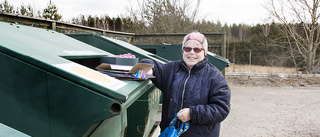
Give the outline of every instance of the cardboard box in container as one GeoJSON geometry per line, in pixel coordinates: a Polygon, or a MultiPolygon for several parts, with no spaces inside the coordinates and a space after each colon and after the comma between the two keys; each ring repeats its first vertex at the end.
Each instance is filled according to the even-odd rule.
{"type": "Polygon", "coordinates": [[[138,62],[138,58],[121,58],[113,57],[103,56],[102,58],[101,56],[100,63],[112,64],[121,65],[135,66],[134,65],[138,62]]]}
{"type": "Polygon", "coordinates": [[[154,78],[154,76],[147,76],[144,78],[134,78],[133,75],[134,74],[140,70],[142,70],[146,73],[152,69],[154,65],[141,63],[137,63],[133,66],[121,65],[110,64],[102,63],[100,65],[95,68],[98,70],[104,72],[104,73],[114,77],[123,78],[135,79],[138,80],[143,79],[154,78]]]}

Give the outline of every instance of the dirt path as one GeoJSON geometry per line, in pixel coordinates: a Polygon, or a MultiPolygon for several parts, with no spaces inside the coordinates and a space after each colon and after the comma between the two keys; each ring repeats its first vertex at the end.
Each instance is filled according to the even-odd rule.
{"type": "Polygon", "coordinates": [[[222,122],[221,133],[220,137],[320,137],[320,85],[304,86],[298,86],[294,87],[290,86],[282,87],[272,87],[258,86],[250,87],[242,85],[235,85],[231,84],[230,87],[232,91],[231,106],[231,111],[226,120],[222,122]]]}

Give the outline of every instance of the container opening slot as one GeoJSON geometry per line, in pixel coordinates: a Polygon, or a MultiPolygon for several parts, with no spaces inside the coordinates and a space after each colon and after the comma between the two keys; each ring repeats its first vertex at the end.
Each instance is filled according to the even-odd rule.
{"type": "Polygon", "coordinates": [[[100,57],[98,58],[83,58],[71,59],[67,59],[69,60],[82,65],[92,69],[95,69],[100,63],[100,57]]]}

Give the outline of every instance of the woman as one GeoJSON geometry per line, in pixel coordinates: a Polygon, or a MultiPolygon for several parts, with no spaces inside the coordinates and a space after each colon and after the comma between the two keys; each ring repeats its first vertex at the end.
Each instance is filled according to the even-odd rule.
{"type": "MultiPolygon", "coordinates": [[[[208,44],[204,35],[198,32],[192,32],[184,37],[182,44],[182,48],[183,60],[170,62],[163,64],[153,60],[148,59],[144,59],[139,62],[143,63],[154,64],[152,71],[148,73],[157,76],[152,81],[163,93],[162,118],[160,125],[161,132],[167,127],[177,112],[178,113],[177,118],[183,122],[190,121],[190,128],[180,136],[182,137],[202,137],[206,136],[211,137],[218,137],[220,130],[220,123],[228,116],[230,109],[230,102],[231,92],[224,77],[218,69],[210,63],[209,64],[207,56],[208,48],[208,44]]],[[[177,122],[176,127],[180,125],[181,122],[177,122]]]]}

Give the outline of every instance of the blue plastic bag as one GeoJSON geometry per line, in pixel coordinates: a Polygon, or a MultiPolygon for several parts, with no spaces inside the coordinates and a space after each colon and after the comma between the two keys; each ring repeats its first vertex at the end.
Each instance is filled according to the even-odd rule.
{"type": "Polygon", "coordinates": [[[175,114],[175,116],[172,120],[169,125],[159,136],[160,137],[178,137],[183,133],[188,130],[190,125],[189,121],[187,122],[182,123],[178,129],[175,129],[175,126],[174,126],[177,120],[177,114],[175,114]]]}

